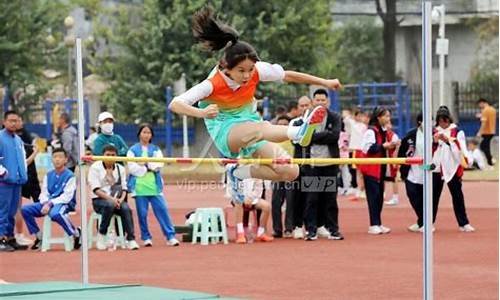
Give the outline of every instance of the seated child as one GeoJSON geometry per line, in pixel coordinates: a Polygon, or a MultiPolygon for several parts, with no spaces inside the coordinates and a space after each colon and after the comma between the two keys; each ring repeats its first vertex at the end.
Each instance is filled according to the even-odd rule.
{"type": "Polygon", "coordinates": [[[55,167],[44,176],[39,202],[31,204],[24,205],[21,210],[24,219],[30,233],[36,236],[36,240],[30,249],[36,250],[40,248],[42,241],[42,234],[34,218],[49,215],[51,219],[59,224],[69,236],[73,236],[74,240],[74,249],[79,249],[81,245],[81,230],[73,225],[68,215],[69,212],[74,210],[76,203],[76,179],[73,173],[65,167],[68,160],[68,156],[65,150],[61,148],[57,148],[52,153],[52,162],[55,167]]]}

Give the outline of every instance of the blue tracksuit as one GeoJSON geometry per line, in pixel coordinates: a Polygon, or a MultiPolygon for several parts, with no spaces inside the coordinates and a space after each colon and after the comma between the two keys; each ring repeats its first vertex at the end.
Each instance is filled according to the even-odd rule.
{"type": "Polygon", "coordinates": [[[0,177],[0,237],[14,237],[14,231],[15,217],[21,196],[21,188],[23,184],[27,182],[27,171],[24,148],[22,140],[14,133],[12,134],[5,129],[0,130],[0,173],[4,173],[0,177]]]}
{"type": "Polygon", "coordinates": [[[76,203],[76,183],[74,174],[69,169],[65,168],[63,172],[59,174],[54,170],[48,172],[44,180],[42,191],[39,202],[23,206],[21,211],[27,225],[30,234],[37,234],[40,230],[35,220],[38,217],[43,217],[41,211],[43,206],[48,203],[52,206],[48,213],[51,219],[60,225],[69,236],[74,235],[75,229],[67,213],[75,209],[76,203]]]}

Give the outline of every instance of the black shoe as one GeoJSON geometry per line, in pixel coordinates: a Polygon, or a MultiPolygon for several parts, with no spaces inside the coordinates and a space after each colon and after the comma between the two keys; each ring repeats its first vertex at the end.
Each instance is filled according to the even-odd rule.
{"type": "Polygon", "coordinates": [[[26,245],[22,245],[18,244],[15,238],[11,238],[8,240],[8,244],[15,250],[27,250],[28,248],[28,246],[26,245]]]}
{"type": "Polygon", "coordinates": [[[283,236],[282,232],[273,232],[272,236],[275,238],[282,238],[283,236]]]}
{"type": "Polygon", "coordinates": [[[40,249],[42,244],[42,240],[37,238],[36,239],[30,249],[33,250],[38,250],[40,249]]]}
{"type": "Polygon", "coordinates": [[[76,250],[80,249],[81,245],[81,236],[82,238],[81,232],[81,228],[79,227],[78,226],[77,230],[79,234],[78,237],[74,236],[73,239],[74,237],[74,250],[76,250]]]}
{"type": "Polygon", "coordinates": [[[328,239],[333,240],[343,240],[344,238],[344,237],[341,232],[337,231],[335,232],[333,232],[328,239]]]}
{"type": "Polygon", "coordinates": [[[314,232],[315,233],[311,232],[308,232],[308,233],[305,238],[306,241],[313,241],[318,239],[318,237],[316,233],[314,232]]]}
{"type": "Polygon", "coordinates": [[[10,245],[6,239],[1,239],[0,242],[0,252],[12,252],[16,250],[10,245]]]}

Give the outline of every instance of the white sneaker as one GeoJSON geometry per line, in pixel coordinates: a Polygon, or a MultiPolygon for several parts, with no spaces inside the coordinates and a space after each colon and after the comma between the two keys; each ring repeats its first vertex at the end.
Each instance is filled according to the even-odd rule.
{"type": "Polygon", "coordinates": [[[337,192],[339,196],[340,195],[345,195],[347,193],[347,189],[345,189],[341,187],[339,187],[337,192]]]}
{"type": "Polygon", "coordinates": [[[366,196],[366,191],[359,191],[359,194],[358,192],[357,198],[364,199],[368,198],[366,196]]]}
{"type": "Polygon", "coordinates": [[[304,233],[302,228],[298,227],[296,227],[293,231],[293,238],[296,239],[303,239],[304,237],[304,233]]]}
{"type": "Polygon", "coordinates": [[[330,237],[330,233],[328,229],[327,230],[324,226],[320,226],[322,227],[317,228],[317,233],[318,237],[323,238],[328,238],[330,237]]]}
{"type": "Polygon", "coordinates": [[[416,223],[411,225],[407,228],[408,230],[408,231],[417,233],[420,232],[420,228],[418,224],[416,223]]]}
{"type": "Polygon", "coordinates": [[[361,192],[356,188],[349,188],[346,193],[346,196],[352,195],[359,196],[357,195],[361,192]]]}
{"type": "Polygon", "coordinates": [[[167,245],[170,246],[174,246],[172,247],[179,246],[180,244],[180,243],[175,237],[173,238],[172,238],[168,240],[167,241],[167,245]]]}
{"type": "Polygon", "coordinates": [[[475,230],[476,229],[469,224],[467,224],[461,227],[459,227],[459,230],[463,232],[474,232],[475,230]]]}
{"type": "Polygon", "coordinates": [[[25,237],[22,233],[20,234],[15,234],[15,239],[17,243],[18,244],[23,246],[27,246],[33,244],[34,241],[25,237]]]}
{"type": "Polygon", "coordinates": [[[99,233],[97,235],[96,248],[99,250],[105,250],[107,249],[106,240],[106,236],[99,233]]]}
{"type": "Polygon", "coordinates": [[[386,234],[391,232],[391,229],[382,225],[379,226],[383,234],[386,234]]]}
{"type": "Polygon", "coordinates": [[[139,246],[135,240],[131,240],[126,242],[127,248],[130,250],[138,250],[139,248],[139,246]]]}
{"type": "Polygon", "coordinates": [[[150,239],[145,240],[143,241],[143,245],[146,247],[152,247],[153,245],[152,240],[150,239]]]}
{"type": "Polygon", "coordinates": [[[227,183],[229,187],[229,192],[233,201],[241,203],[244,201],[244,196],[241,190],[242,188],[242,180],[238,178],[234,175],[234,171],[237,169],[238,165],[236,164],[228,164],[226,165],[227,177],[227,183]]]}
{"type": "MultiPolygon", "coordinates": [[[[422,226],[421,228],[420,226],[419,232],[424,233],[424,226],[422,226]]],[[[435,228],[433,225],[432,230],[432,232],[435,232],[435,228]]]]}
{"type": "Polygon", "coordinates": [[[370,234],[379,235],[377,234],[382,234],[383,232],[381,228],[380,227],[380,226],[375,225],[373,226],[369,226],[368,233],[370,234]]]}
{"type": "Polygon", "coordinates": [[[387,201],[385,201],[386,206],[387,205],[394,206],[399,204],[399,200],[398,196],[394,195],[387,201]]]}

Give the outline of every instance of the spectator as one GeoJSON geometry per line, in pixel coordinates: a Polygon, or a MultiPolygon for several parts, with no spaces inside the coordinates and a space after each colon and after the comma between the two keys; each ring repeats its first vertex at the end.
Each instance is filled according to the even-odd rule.
{"type": "MultiPolygon", "coordinates": [[[[343,117],[343,121],[345,126],[346,131],[349,135],[349,143],[350,157],[354,158],[358,158],[363,156],[363,136],[367,129],[367,123],[366,119],[368,119],[366,113],[360,110],[355,110],[354,117],[349,113],[345,113],[343,117]]],[[[366,198],[366,194],[364,192],[364,186],[362,174],[361,172],[357,172],[357,167],[354,163],[351,167],[351,175],[353,179],[351,184],[354,189],[347,194],[353,194],[357,198],[366,198]]]]}
{"type": "Polygon", "coordinates": [[[22,214],[30,233],[37,237],[31,249],[36,250],[40,248],[42,243],[42,234],[36,222],[35,218],[42,217],[46,215],[50,216],[51,220],[59,224],[64,230],[68,236],[73,236],[74,242],[74,249],[79,249],[81,244],[81,229],[76,227],[72,224],[68,214],[70,211],[74,211],[76,204],[76,179],[73,172],[66,167],[69,157],[64,149],[59,148],[52,151],[52,162],[55,168],[46,174],[43,180],[42,189],[38,203],[29,204],[22,207],[22,214]]]}
{"type": "Polygon", "coordinates": [[[287,106],[288,110],[287,114],[286,115],[290,120],[296,118],[300,116],[299,113],[298,102],[296,101],[290,101],[287,106]]]}
{"type": "Polygon", "coordinates": [[[98,117],[100,132],[97,138],[95,139],[94,144],[93,155],[103,155],[104,151],[103,150],[105,145],[110,145],[114,146],[117,150],[117,156],[126,156],[128,148],[126,144],[121,136],[113,133],[114,127],[114,118],[112,114],[108,112],[102,112],[98,117]]]}
{"type": "Polygon", "coordinates": [[[66,112],[59,115],[58,126],[60,133],[62,147],[68,155],[67,168],[74,173],[79,160],[79,154],[78,156],[79,149],[78,132],[71,124],[70,116],[66,112]]]}
{"type": "MultiPolygon", "coordinates": [[[[306,241],[316,240],[318,236],[336,240],[345,239],[339,230],[338,218],[337,189],[336,181],[339,170],[337,165],[326,165],[322,164],[321,166],[310,165],[304,166],[304,175],[310,178],[317,178],[321,180],[318,188],[324,189],[322,190],[307,191],[305,214],[305,223],[307,232],[306,241]],[[326,183],[333,182],[333,187],[326,183]]],[[[323,106],[326,109],[327,115],[312,136],[311,143],[305,150],[306,158],[339,158],[339,149],[338,144],[341,127],[341,117],[337,113],[328,110],[329,104],[328,92],[324,89],[319,89],[314,92],[312,103],[313,107],[323,106]]]]}
{"type": "Polygon", "coordinates": [[[436,126],[433,133],[433,163],[436,167],[433,174],[433,220],[435,223],[440,198],[444,183],[446,182],[452,197],[452,201],[455,214],[459,226],[459,230],[463,232],[473,232],[476,230],[470,224],[466,212],[464,197],[462,189],[462,178],[464,170],[462,164],[463,159],[467,157],[464,132],[457,127],[454,123],[448,108],[445,106],[440,106],[436,114],[436,126]]]}
{"type": "Polygon", "coordinates": [[[22,185],[27,182],[27,169],[24,150],[23,143],[20,137],[15,134],[18,127],[19,116],[15,111],[9,110],[4,113],[4,118],[3,122],[4,128],[0,132],[0,194],[2,198],[0,202],[0,252],[11,252],[17,250],[24,250],[28,247],[20,245],[16,242],[14,234],[15,218],[21,196],[22,185]]]}
{"type": "Polygon", "coordinates": [[[473,139],[467,143],[468,156],[467,154],[468,162],[468,168],[470,169],[474,169],[485,170],[487,166],[485,158],[482,152],[482,151],[479,150],[478,146],[479,144],[477,140],[473,139]]]}
{"type": "Polygon", "coordinates": [[[23,218],[21,214],[21,207],[24,199],[35,202],[38,201],[40,193],[40,184],[38,178],[37,170],[34,161],[38,153],[38,148],[33,144],[33,140],[30,132],[24,128],[23,118],[19,115],[18,125],[16,133],[24,143],[24,148],[26,155],[27,173],[28,177],[27,182],[22,186],[21,199],[19,202],[19,207],[17,215],[16,213],[15,237],[18,244],[27,246],[33,243],[33,241],[25,237],[23,233],[23,218]]]}
{"type": "MultiPolygon", "coordinates": [[[[161,170],[164,164],[151,162],[143,163],[129,162],[128,165],[130,173],[128,184],[128,190],[135,199],[142,240],[143,240],[144,246],[149,247],[153,246],[151,233],[148,228],[148,209],[150,203],[166,240],[168,246],[178,246],[179,242],[175,237],[175,229],[169,213],[163,193],[163,180],[161,174],[161,170]]],[[[161,150],[159,147],[151,143],[154,133],[152,126],[149,124],[143,124],[139,126],[138,134],[139,142],[130,148],[127,154],[128,157],[163,157],[161,150]]]]}
{"type": "Polygon", "coordinates": [[[90,130],[90,134],[85,142],[85,145],[89,147],[92,152],[94,148],[94,143],[99,134],[98,133],[96,127],[92,126],[88,129],[90,130]]]}
{"type": "MultiPolygon", "coordinates": [[[[417,217],[417,222],[409,226],[408,229],[411,232],[423,232],[423,181],[424,171],[419,165],[402,165],[400,169],[401,179],[405,182],[406,193],[409,199],[411,205],[417,217]]],[[[398,151],[398,157],[424,157],[424,136],[422,124],[422,114],[419,114],[417,118],[417,127],[409,131],[403,139],[400,147],[398,151]]]]}
{"type": "MultiPolygon", "coordinates": [[[[376,164],[374,165],[363,165],[357,166],[363,175],[369,211],[370,223],[368,233],[377,235],[389,233],[391,229],[382,225],[381,215],[384,199],[384,178],[386,177],[388,169],[386,164],[376,164]]],[[[372,158],[379,158],[388,157],[387,150],[393,150],[398,146],[398,142],[392,142],[392,132],[386,130],[386,126],[390,122],[391,112],[387,109],[383,107],[375,107],[369,123],[370,126],[363,136],[363,157],[372,158]]]]}
{"type": "Polygon", "coordinates": [[[480,98],[477,102],[482,112],[479,115],[481,121],[481,125],[477,135],[483,138],[479,147],[486,157],[487,162],[489,166],[493,166],[494,164],[491,153],[490,144],[491,140],[496,132],[496,111],[494,107],[490,105],[488,101],[484,98],[480,98]]]}
{"type": "MultiPolygon", "coordinates": [[[[351,189],[351,183],[352,179],[348,164],[344,164],[339,167],[341,175],[341,181],[342,187],[338,189],[338,193],[342,195],[347,195],[351,189]]],[[[341,132],[340,132],[338,144],[339,148],[339,152],[340,158],[349,158],[349,146],[348,148],[349,140],[349,134],[345,131],[345,127],[342,122],[341,132]]]]}
{"type": "MultiPolygon", "coordinates": [[[[399,193],[397,181],[397,173],[399,168],[398,165],[388,164],[388,171],[384,179],[386,183],[387,189],[388,191],[390,186],[392,190],[392,195],[390,194],[389,200],[385,201],[386,205],[394,206],[399,204],[399,197],[398,193],[399,193]]],[[[386,127],[387,131],[392,137],[390,142],[394,144],[400,144],[400,140],[398,136],[392,129],[392,124],[390,120],[386,127]]],[[[396,157],[398,152],[398,147],[387,150],[388,157],[396,157]]]]}
{"type": "MultiPolygon", "coordinates": [[[[284,237],[288,238],[292,237],[293,225],[293,217],[292,190],[290,187],[290,182],[276,181],[272,183],[272,196],[271,205],[272,209],[273,237],[278,238],[284,237]],[[282,214],[282,207],[284,203],[286,203],[285,222],[285,230],[283,233],[282,214]]],[[[291,141],[285,141],[279,144],[292,158],[293,156],[293,146],[291,141]]],[[[286,116],[280,116],[277,121],[277,125],[289,126],[289,118],[286,116]]]]}
{"type": "MultiPolygon", "coordinates": [[[[293,236],[294,239],[304,239],[304,232],[303,228],[304,222],[304,214],[306,198],[306,193],[301,191],[300,184],[301,186],[301,176],[303,176],[304,169],[305,165],[300,165],[299,176],[292,182],[291,182],[293,190],[291,195],[293,206],[293,221],[294,225],[293,236]]],[[[295,126],[299,126],[303,123],[303,119],[306,112],[310,110],[312,106],[310,97],[305,96],[301,96],[298,101],[299,117],[290,121],[295,126]]],[[[299,143],[293,143],[294,147],[294,158],[305,158],[305,154],[304,149],[299,143]]]]}
{"type": "MultiPolygon", "coordinates": [[[[133,250],[140,249],[135,240],[132,212],[127,202],[127,185],[125,169],[123,166],[112,161],[95,161],[89,169],[88,180],[92,193],[92,200],[94,211],[102,216],[101,223],[98,232],[96,246],[98,250],[106,250],[106,236],[112,215],[116,214],[121,217],[124,229],[126,233],[126,244],[128,249],[133,250]]],[[[103,150],[103,156],[117,156],[117,149],[112,145],[104,145],[103,150]]]]}
{"type": "Polygon", "coordinates": [[[275,116],[270,122],[271,124],[276,125],[277,123],[278,118],[282,116],[285,116],[287,112],[287,110],[285,106],[279,105],[281,106],[277,106],[275,112],[275,116]]]}
{"type": "Polygon", "coordinates": [[[235,207],[235,215],[237,235],[236,243],[243,244],[247,242],[243,224],[243,211],[248,210],[261,209],[262,213],[260,217],[257,233],[255,240],[261,242],[271,242],[274,238],[265,234],[271,207],[268,202],[261,198],[263,185],[263,180],[254,178],[247,179],[244,179],[242,183],[243,187],[242,187],[244,199],[242,203],[233,198],[231,202],[235,207]]]}

